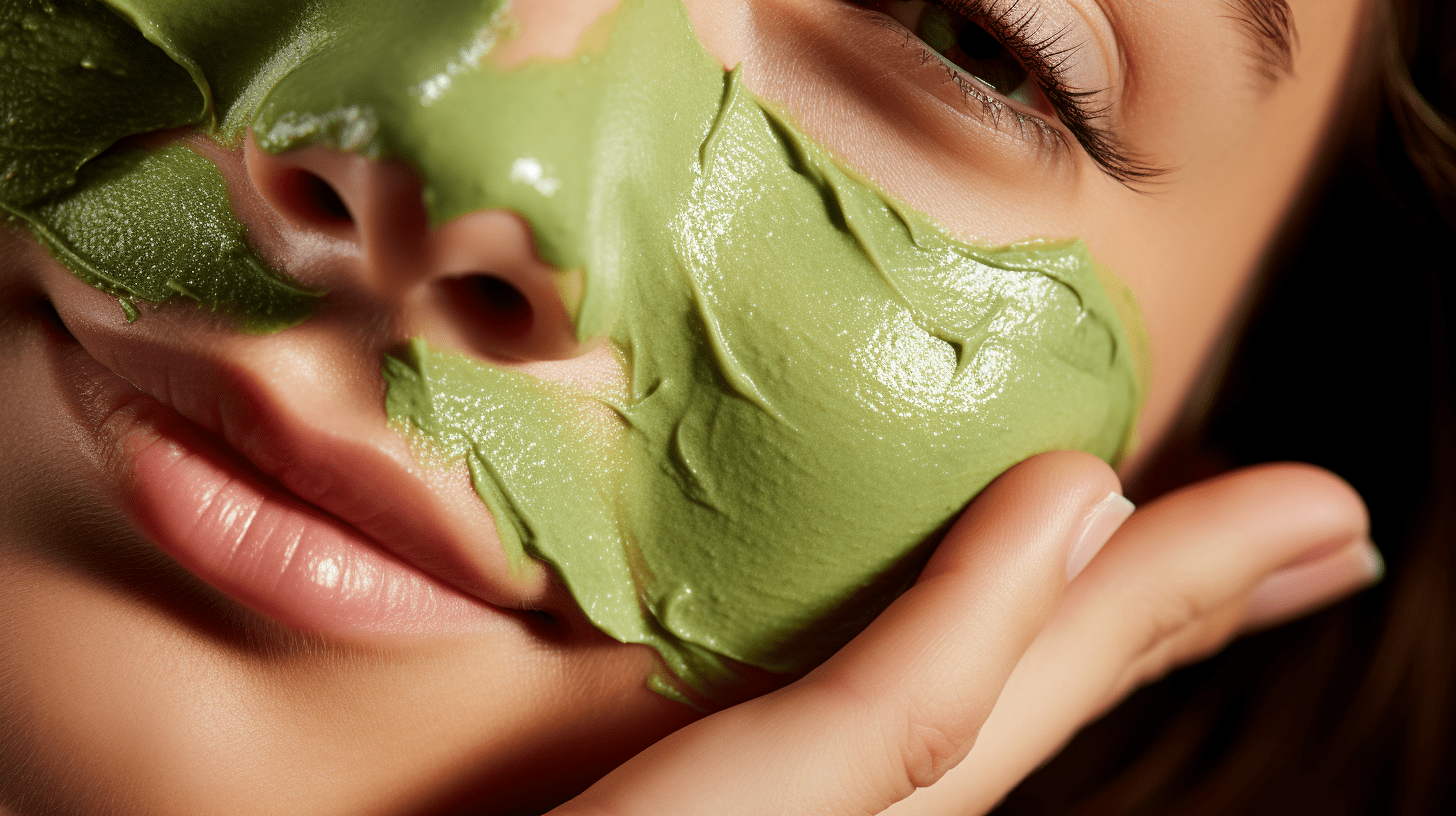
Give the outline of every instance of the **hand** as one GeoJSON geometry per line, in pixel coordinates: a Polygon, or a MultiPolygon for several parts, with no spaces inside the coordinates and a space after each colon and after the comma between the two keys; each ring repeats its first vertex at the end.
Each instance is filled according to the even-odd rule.
{"type": "Polygon", "coordinates": [[[1220,648],[1241,631],[1266,626],[1303,614],[1374,580],[1380,569],[1361,499],[1337,477],[1304,465],[1275,465],[1232,472],[1162,497],[1127,519],[1116,477],[1104,463],[1082,454],[1052,453],[1019,464],[987,488],[957,521],[913,588],[828,662],[789,686],[706,718],[662,740],[559,809],[554,816],[681,814],[929,815],[983,813],[1086,723],[1139,685],[1220,648]]]}

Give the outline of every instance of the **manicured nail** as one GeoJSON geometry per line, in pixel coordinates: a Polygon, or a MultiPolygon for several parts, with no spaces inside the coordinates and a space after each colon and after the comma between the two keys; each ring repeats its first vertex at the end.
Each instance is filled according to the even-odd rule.
{"type": "Polygon", "coordinates": [[[1277,624],[1306,613],[1380,580],[1385,572],[1384,558],[1369,539],[1361,539],[1317,561],[1286,567],[1267,576],[1250,594],[1245,613],[1245,627],[1254,628],[1277,624]]]}
{"type": "Polygon", "coordinates": [[[1069,551],[1067,566],[1067,578],[1069,582],[1080,573],[1106,544],[1111,537],[1134,512],[1136,506],[1120,494],[1115,492],[1110,494],[1093,507],[1086,516],[1069,551]]]}

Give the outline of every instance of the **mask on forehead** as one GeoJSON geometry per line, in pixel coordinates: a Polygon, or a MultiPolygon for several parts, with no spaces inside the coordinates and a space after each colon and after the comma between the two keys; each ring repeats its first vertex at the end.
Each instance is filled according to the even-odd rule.
{"type": "MultiPolygon", "coordinates": [[[[847,641],[912,581],[937,533],[997,474],[1031,454],[1079,448],[1114,462],[1127,446],[1140,399],[1135,308],[1076,242],[1035,242],[994,249],[965,244],[847,168],[702,49],[678,0],[626,0],[589,33],[576,57],[500,69],[492,50],[512,33],[508,8],[490,0],[267,2],[256,0],[112,0],[114,6],[189,75],[207,110],[195,117],[227,141],[253,128],[263,149],[276,152],[315,144],[405,161],[419,171],[434,224],[481,209],[511,209],[527,219],[544,260],[580,274],[584,286],[573,315],[579,339],[608,335],[629,377],[620,393],[591,396],[412,342],[384,360],[389,416],[419,443],[465,461],[509,551],[551,564],[593,624],[619,640],[655,647],[671,672],[656,683],[664,693],[714,698],[734,685],[734,661],[776,672],[802,671],[847,641]],[[604,402],[616,413],[610,428],[587,417],[604,402]]],[[[80,182],[41,201],[85,198],[89,189],[84,168],[80,182]]],[[[210,304],[257,318],[252,304],[218,296],[210,304]]],[[[45,230],[45,207],[10,204],[45,230]]]]}

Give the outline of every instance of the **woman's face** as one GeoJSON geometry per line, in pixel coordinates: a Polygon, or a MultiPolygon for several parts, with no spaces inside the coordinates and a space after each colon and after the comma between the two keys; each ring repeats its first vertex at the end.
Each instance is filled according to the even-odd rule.
{"type": "MultiPolygon", "coordinates": [[[[654,653],[603,636],[541,567],[509,556],[464,464],[422,462],[401,423],[386,424],[381,359],[408,337],[508,366],[564,390],[597,395],[627,388],[612,345],[574,331],[582,283],[542,261],[529,221],[501,210],[467,213],[436,227],[426,218],[415,177],[400,166],[315,149],[270,155],[255,143],[234,151],[188,139],[223,171],[234,208],[260,254],[304,287],[328,291],[328,307],[286,332],[256,336],[193,308],[161,307],[128,324],[113,298],[81,282],[15,229],[0,238],[6,375],[4,450],[0,550],[6,663],[0,684],[0,801],[24,812],[239,812],[398,812],[462,802],[488,802],[492,813],[562,798],[695,714],[649,689],[654,653]],[[222,538],[261,518],[276,541],[259,551],[311,554],[312,576],[220,559],[195,542],[222,538]],[[389,601],[343,604],[277,586],[316,580],[321,563],[370,579],[389,601]],[[483,332],[520,310],[509,294],[478,292],[477,311],[461,311],[461,271],[493,270],[534,307],[530,329],[483,332]],[[422,568],[408,569],[358,546],[360,532],[422,568]],[[342,212],[299,171],[328,182],[348,209],[342,212]]],[[[1078,0],[986,4],[982,20],[1026,35],[1005,54],[916,2],[855,4],[838,0],[687,0],[693,30],[711,54],[848,164],[964,241],[992,246],[1036,238],[1076,238],[1135,290],[1152,345],[1152,384],[1139,428],[1146,449],[1166,432],[1307,171],[1335,104],[1360,17],[1358,0],[1292,0],[1288,10],[1299,37],[1271,37],[1285,7],[1275,0],[1210,0],[1173,4],[1078,0]],[[989,83],[965,83],[911,37],[911,30],[989,83]]],[[[614,0],[515,0],[515,30],[493,57],[503,67],[591,52],[614,0]]],[[[520,166],[521,182],[549,190],[550,167],[520,166]]]]}

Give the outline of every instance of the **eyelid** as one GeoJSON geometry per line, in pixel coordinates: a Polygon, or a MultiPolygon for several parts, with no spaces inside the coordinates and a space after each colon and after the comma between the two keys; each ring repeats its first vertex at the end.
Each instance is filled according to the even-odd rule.
{"type": "Polygon", "coordinates": [[[1116,97],[1120,98],[1126,75],[1126,63],[1118,27],[1114,25],[1112,15],[1107,9],[1105,0],[1062,0],[1086,28],[1088,43],[1096,43],[1100,58],[1098,69],[1101,73],[1100,85],[1116,97]]]}
{"type": "Polygon", "coordinates": [[[1024,20],[1027,26],[1022,33],[1027,42],[1059,41],[1071,44],[1066,61],[1058,71],[1059,76],[1074,92],[1096,94],[1111,93],[1120,82],[1113,67],[1119,63],[1107,58],[1109,26],[1095,24],[1099,19],[1105,24],[1106,18],[1099,5],[1091,0],[934,0],[938,4],[959,11],[973,19],[979,16],[992,17],[1006,17],[1019,23],[1024,20]]]}
{"type": "MultiPolygon", "coordinates": [[[[1058,113],[1053,122],[1017,110],[1018,119],[1033,119],[1062,144],[1074,139],[1103,172],[1125,185],[1148,181],[1167,172],[1127,149],[1110,123],[1116,110],[1122,84],[1120,53],[1115,36],[1108,38],[1114,31],[1101,5],[1090,0],[926,0],[959,13],[990,31],[1018,56],[1039,81],[1043,93],[1058,113]]],[[[995,115],[1002,107],[1016,111],[1016,104],[993,93],[994,102],[982,104],[995,115]]],[[[971,92],[966,95],[980,99],[981,93],[971,92]]]]}

